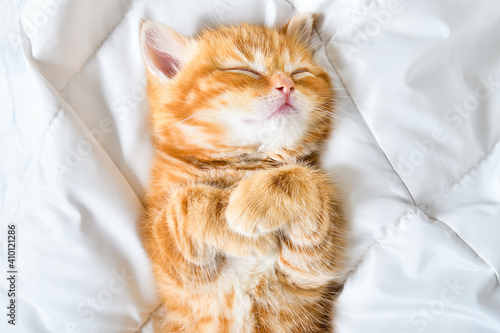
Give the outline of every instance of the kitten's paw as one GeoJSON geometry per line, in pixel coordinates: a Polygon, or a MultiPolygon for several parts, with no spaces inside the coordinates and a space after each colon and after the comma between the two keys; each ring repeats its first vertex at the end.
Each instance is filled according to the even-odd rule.
{"type": "Polygon", "coordinates": [[[273,203],[265,199],[257,185],[248,179],[241,183],[234,191],[231,196],[226,211],[226,219],[231,229],[245,236],[258,236],[264,233],[272,232],[280,227],[283,222],[269,217],[268,212],[273,203]]]}
{"type": "Polygon", "coordinates": [[[231,228],[244,235],[251,236],[274,231],[295,221],[305,219],[312,220],[328,196],[323,194],[326,185],[324,177],[315,171],[298,165],[290,165],[283,167],[261,171],[241,182],[232,194],[226,212],[226,218],[231,228]]]}

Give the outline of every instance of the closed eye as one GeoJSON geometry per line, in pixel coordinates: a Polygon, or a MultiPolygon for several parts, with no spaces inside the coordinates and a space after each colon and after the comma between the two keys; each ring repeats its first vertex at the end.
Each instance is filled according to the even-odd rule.
{"type": "Polygon", "coordinates": [[[292,73],[292,78],[296,79],[297,80],[301,79],[307,76],[314,76],[313,74],[308,71],[304,69],[300,69],[293,72],[292,73]]]}
{"type": "Polygon", "coordinates": [[[241,67],[236,67],[238,68],[232,68],[222,69],[222,71],[232,73],[242,74],[246,75],[251,76],[258,79],[259,78],[261,77],[261,74],[253,69],[241,67]]]}

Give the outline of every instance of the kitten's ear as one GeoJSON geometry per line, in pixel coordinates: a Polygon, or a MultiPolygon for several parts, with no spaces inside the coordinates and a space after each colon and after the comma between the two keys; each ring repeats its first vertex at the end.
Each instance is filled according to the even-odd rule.
{"type": "Polygon", "coordinates": [[[160,81],[166,81],[175,76],[182,66],[191,58],[192,46],[194,42],[190,39],[182,36],[169,27],[163,24],[151,21],[142,21],[140,28],[140,41],[143,58],[149,72],[160,79],[160,81]]]}
{"type": "Polygon", "coordinates": [[[287,35],[293,35],[297,37],[299,41],[307,45],[310,43],[312,36],[314,22],[317,17],[317,14],[305,13],[298,13],[291,18],[283,28],[287,35]]]}

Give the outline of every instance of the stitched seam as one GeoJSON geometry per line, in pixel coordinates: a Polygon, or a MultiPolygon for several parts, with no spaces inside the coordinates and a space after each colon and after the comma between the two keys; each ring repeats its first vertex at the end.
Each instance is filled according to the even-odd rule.
{"type": "Polygon", "coordinates": [[[466,242],[460,235],[452,226],[445,222],[441,220],[429,216],[419,209],[415,208],[407,212],[401,216],[397,223],[394,224],[391,228],[387,230],[385,234],[370,246],[366,252],[358,261],[348,273],[347,278],[354,273],[365,260],[368,255],[373,251],[375,247],[379,246],[382,242],[386,240],[390,234],[394,233],[401,225],[403,221],[408,220],[413,216],[419,212],[423,213],[431,221],[435,221],[439,222],[453,232],[467,248],[468,248],[479,258],[488,266],[491,268],[495,275],[496,280],[498,285],[500,285],[500,280],[499,273],[489,262],[489,261],[482,256],[472,247],[470,243],[466,242]]]}
{"type": "Polygon", "coordinates": [[[53,127],[56,121],[62,113],[63,109],[64,109],[64,105],[60,106],[42,135],[40,146],[36,154],[30,165],[26,174],[25,180],[24,180],[18,195],[18,199],[16,201],[15,207],[11,215],[8,219],[9,222],[11,222],[17,214],[19,209],[19,205],[21,201],[28,184],[32,177],[41,158],[46,139],[50,131],[53,127]]]}
{"type": "Polygon", "coordinates": [[[451,230],[471,251],[487,265],[492,269],[495,275],[497,282],[498,285],[500,285],[500,281],[499,274],[493,265],[491,265],[487,259],[483,257],[480,253],[475,250],[469,242],[465,241],[457,231],[449,224],[444,221],[427,215],[429,219],[436,221],[441,223],[451,230]]]}
{"type": "Polygon", "coordinates": [[[496,139],[496,141],[493,145],[491,149],[474,164],[459,178],[448,187],[445,191],[429,202],[423,205],[422,210],[424,211],[432,205],[450,191],[456,186],[464,180],[471,172],[479,167],[493,152],[496,148],[499,143],[499,139],[496,139]]]}
{"type": "Polygon", "coordinates": [[[347,278],[354,273],[364,261],[368,255],[372,252],[374,248],[378,246],[389,237],[389,235],[396,231],[401,225],[404,220],[407,220],[418,213],[421,209],[415,208],[408,211],[400,217],[398,221],[390,227],[387,230],[383,236],[370,245],[368,249],[362,257],[358,261],[348,273],[347,278]]]}
{"type": "Polygon", "coordinates": [[[75,76],[83,70],[88,64],[102,46],[109,38],[123,20],[127,15],[131,9],[134,1],[130,1],[128,6],[121,18],[112,26],[110,30],[106,36],[96,47],[89,55],[85,61],[82,64],[78,70],[73,73],[64,86],[60,92],[64,93],[75,76]]]}

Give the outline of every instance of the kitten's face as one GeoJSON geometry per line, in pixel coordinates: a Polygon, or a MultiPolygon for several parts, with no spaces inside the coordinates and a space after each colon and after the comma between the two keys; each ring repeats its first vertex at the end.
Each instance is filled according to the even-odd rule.
{"type": "Polygon", "coordinates": [[[240,147],[253,147],[260,152],[275,152],[284,149],[294,149],[301,144],[323,136],[329,121],[333,93],[328,74],[314,63],[308,46],[312,27],[312,16],[302,16],[298,22],[291,21],[280,30],[256,26],[244,25],[204,31],[195,40],[182,37],[162,26],[151,23],[145,35],[143,26],[143,50],[150,75],[152,107],[155,125],[164,123],[156,129],[157,135],[174,127],[181,137],[181,142],[197,142],[198,146],[216,150],[217,146],[240,147]]]}

